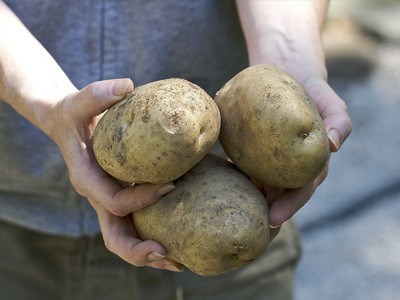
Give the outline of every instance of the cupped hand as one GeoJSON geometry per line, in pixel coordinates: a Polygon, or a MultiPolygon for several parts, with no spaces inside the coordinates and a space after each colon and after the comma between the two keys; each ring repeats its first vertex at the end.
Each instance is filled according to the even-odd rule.
{"type": "MultiPolygon", "coordinates": [[[[322,68],[317,70],[309,67],[313,64],[306,65],[302,64],[291,63],[280,64],[281,60],[269,62],[281,68],[291,75],[303,85],[316,105],[324,123],[329,139],[330,147],[330,151],[334,152],[338,151],[351,132],[352,126],[350,118],[347,112],[347,107],[345,103],[334,91],[329,85],[326,80],[326,71],[322,68]]],[[[316,179],[305,186],[297,189],[278,189],[264,184],[261,188],[266,198],[270,208],[269,219],[271,228],[276,228],[289,219],[309,201],[317,188],[324,180],[328,173],[328,162],[326,166],[316,179]]]]}
{"type": "Polygon", "coordinates": [[[317,188],[325,179],[328,173],[328,162],[325,167],[315,180],[303,187],[294,189],[288,189],[276,188],[263,184],[258,184],[260,189],[265,197],[269,207],[269,225],[272,230],[278,229],[282,224],[288,220],[309,201],[317,188]]]}
{"type": "Polygon", "coordinates": [[[69,171],[70,179],[76,191],[87,198],[96,211],[106,247],[126,261],[136,266],[151,266],[156,268],[177,271],[181,271],[183,266],[165,257],[167,252],[162,246],[154,241],[143,241],[139,239],[132,222],[131,212],[156,202],[162,196],[174,188],[173,184],[159,185],[148,184],[134,185],[125,184],[116,180],[106,173],[97,163],[93,153],[91,140],[95,127],[101,116],[109,107],[123,99],[127,94],[133,90],[133,82],[129,79],[115,79],[95,82],[78,91],[67,96],[55,106],[52,116],[52,129],[50,136],[59,146],[69,171]]]}

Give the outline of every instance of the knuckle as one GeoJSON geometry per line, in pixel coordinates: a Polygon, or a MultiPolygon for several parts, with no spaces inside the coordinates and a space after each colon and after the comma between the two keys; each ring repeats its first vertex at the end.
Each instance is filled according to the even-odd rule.
{"type": "Polygon", "coordinates": [[[111,201],[112,202],[107,203],[106,205],[106,209],[111,213],[116,216],[122,217],[127,215],[130,212],[127,212],[122,208],[117,205],[117,203],[115,203],[111,201]]]}
{"type": "Polygon", "coordinates": [[[103,239],[105,247],[107,250],[113,253],[115,253],[115,248],[114,250],[113,244],[110,240],[110,239],[104,236],[103,235],[103,239]]]}
{"type": "Polygon", "coordinates": [[[70,173],[69,178],[70,176],[70,181],[72,185],[77,193],[83,196],[87,196],[87,191],[85,187],[82,183],[82,180],[79,175],[70,173]]]}
{"type": "Polygon", "coordinates": [[[91,83],[85,87],[86,94],[87,96],[91,96],[96,97],[96,96],[98,93],[98,89],[97,82],[93,82],[91,83]]]}
{"type": "MultiPolygon", "coordinates": [[[[136,255],[130,255],[129,262],[130,263],[135,266],[140,267],[146,266],[149,263],[146,261],[144,261],[141,259],[136,255]]],[[[135,245],[134,247],[134,245],[130,247],[129,252],[130,253],[132,254],[135,253],[134,250],[135,245]]]]}

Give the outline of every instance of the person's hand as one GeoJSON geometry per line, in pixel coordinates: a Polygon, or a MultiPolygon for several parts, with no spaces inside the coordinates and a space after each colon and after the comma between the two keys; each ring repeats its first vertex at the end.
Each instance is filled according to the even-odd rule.
{"type": "MultiPolygon", "coordinates": [[[[331,152],[337,152],[351,132],[351,122],[347,112],[346,105],[331,88],[328,84],[324,53],[321,40],[321,34],[328,7],[328,1],[312,0],[308,1],[293,1],[289,3],[282,1],[236,1],[241,22],[248,50],[250,65],[269,63],[278,67],[289,74],[302,84],[308,92],[315,103],[324,122],[329,138],[331,152]]],[[[302,188],[289,190],[276,189],[272,187],[264,186],[260,187],[266,196],[270,209],[270,227],[276,227],[292,217],[311,197],[318,185],[323,181],[327,174],[328,166],[327,166],[314,181],[302,188]]]]}
{"type": "Polygon", "coordinates": [[[91,139],[96,125],[102,114],[111,106],[124,98],[127,93],[133,90],[133,82],[129,79],[116,79],[96,82],[89,85],[81,90],[67,96],[54,107],[52,117],[52,130],[50,135],[60,148],[68,168],[71,181],[77,192],[86,197],[97,212],[105,245],[109,250],[135,266],[150,266],[161,269],[166,269],[174,271],[181,271],[183,266],[165,257],[166,251],[162,246],[154,241],[141,241],[134,229],[131,217],[131,212],[156,202],[160,197],[173,189],[173,184],[159,185],[148,184],[132,185],[119,182],[106,173],[97,163],[92,150],[91,139]]]}
{"type": "MultiPolygon", "coordinates": [[[[352,127],[350,118],[347,112],[347,107],[345,103],[333,90],[326,81],[325,73],[324,69],[320,70],[310,68],[310,65],[306,66],[301,64],[291,63],[280,64],[281,60],[273,63],[291,75],[303,85],[315,103],[322,118],[328,134],[331,152],[337,152],[351,132],[352,127]]],[[[301,208],[308,202],[317,188],[323,181],[326,177],[328,172],[328,164],[316,179],[304,187],[296,189],[277,189],[266,185],[262,186],[262,190],[266,198],[270,208],[270,216],[269,214],[270,228],[278,227],[283,223],[288,220],[301,208]]]]}

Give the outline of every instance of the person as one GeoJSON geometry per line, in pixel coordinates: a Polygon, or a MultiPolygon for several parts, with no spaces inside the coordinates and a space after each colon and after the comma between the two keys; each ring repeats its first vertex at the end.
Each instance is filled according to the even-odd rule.
{"type": "Polygon", "coordinates": [[[276,65],[290,74],[303,84],[317,105],[329,135],[331,152],[337,152],[351,131],[351,123],[344,103],[328,85],[320,36],[328,5],[328,1],[217,1],[209,0],[195,1],[157,0],[81,1],[66,0],[60,1],[5,0],[0,2],[0,206],[0,233],[3,241],[0,247],[0,283],[2,287],[1,299],[290,299],[294,265],[300,252],[295,228],[290,219],[310,198],[327,173],[327,167],[315,181],[302,188],[294,190],[279,190],[266,186],[261,187],[270,207],[270,226],[277,235],[261,258],[243,269],[213,278],[201,278],[183,269],[183,265],[166,258],[166,249],[154,241],[142,241],[134,232],[128,219],[130,212],[155,202],[174,188],[172,183],[163,185],[145,184],[131,186],[118,182],[106,174],[96,162],[92,152],[91,139],[94,129],[103,112],[122,99],[137,86],[163,78],[180,77],[196,83],[212,95],[230,78],[250,64],[268,63],[276,65]]]}

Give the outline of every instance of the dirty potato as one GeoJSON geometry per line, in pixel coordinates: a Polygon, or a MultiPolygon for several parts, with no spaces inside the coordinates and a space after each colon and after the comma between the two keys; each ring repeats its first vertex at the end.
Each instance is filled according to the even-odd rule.
{"type": "Polygon", "coordinates": [[[209,154],[187,173],[175,182],[176,188],[155,203],[143,209],[133,212],[133,219],[136,229],[144,240],[152,239],[163,245],[167,251],[167,257],[182,264],[195,273],[205,276],[221,274],[245,266],[264,252],[269,241],[268,210],[264,197],[251,180],[237,169],[230,163],[219,157],[209,154]]]}
{"type": "Polygon", "coordinates": [[[220,141],[225,151],[232,161],[246,174],[250,177],[265,184],[281,188],[297,188],[305,185],[315,179],[324,168],[329,158],[329,143],[325,127],[317,109],[304,88],[294,79],[276,67],[269,65],[256,65],[248,68],[239,73],[226,83],[216,95],[215,99],[221,114],[221,124],[220,141]]]}
{"type": "Polygon", "coordinates": [[[93,138],[93,148],[96,159],[102,168],[112,176],[123,181],[133,183],[166,183],[178,178],[204,157],[218,137],[220,126],[220,117],[218,109],[214,101],[206,92],[196,85],[183,79],[171,78],[150,83],[137,88],[122,101],[111,107],[101,119],[96,127],[93,138]]]}

